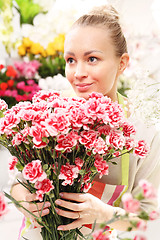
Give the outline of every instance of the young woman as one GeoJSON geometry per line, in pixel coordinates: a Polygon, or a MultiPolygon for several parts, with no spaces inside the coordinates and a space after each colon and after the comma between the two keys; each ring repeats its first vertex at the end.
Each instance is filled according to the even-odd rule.
{"type": "MultiPolygon", "coordinates": [[[[66,37],[64,49],[64,56],[66,63],[66,76],[73,88],[77,96],[84,97],[86,100],[91,92],[99,92],[109,97],[114,101],[118,101],[124,105],[124,99],[117,94],[117,84],[119,77],[123,72],[127,66],[129,59],[126,41],[119,23],[119,19],[118,14],[112,6],[103,6],[91,12],[87,15],[80,17],[73,25],[66,37]]],[[[85,194],[67,193],[61,193],[61,199],[56,200],[56,210],[59,215],[74,219],[72,223],[58,227],[59,230],[67,230],[79,227],[85,224],[92,224],[96,220],[97,224],[111,219],[115,211],[120,214],[124,214],[121,202],[121,196],[126,189],[135,196],[140,190],[138,183],[141,178],[149,180],[157,189],[159,184],[160,164],[160,134],[156,133],[154,129],[146,129],[140,121],[134,122],[137,132],[137,138],[145,139],[150,145],[151,149],[149,155],[144,159],[140,159],[131,154],[126,156],[125,158],[117,159],[117,166],[109,165],[110,172],[109,175],[105,176],[100,179],[96,178],[94,188],[91,188],[90,193],[85,194]],[[61,210],[59,206],[64,207],[65,210],[61,210]],[[74,203],[67,201],[72,199],[74,203]]],[[[18,200],[26,200],[30,202],[24,206],[28,209],[38,215],[36,207],[31,201],[35,200],[35,195],[30,193],[18,183],[12,190],[12,196],[18,200]]],[[[140,207],[146,211],[150,211],[157,208],[157,202],[143,200],[140,207]]],[[[121,230],[126,230],[129,223],[121,220],[112,224],[112,227],[121,230]]],[[[45,208],[42,212],[43,215],[48,214],[50,204],[46,203],[45,208]]],[[[29,214],[23,211],[25,216],[32,218],[29,214]]],[[[43,203],[38,203],[41,210],[43,203]]],[[[39,227],[38,223],[34,222],[35,226],[39,227]]],[[[40,239],[40,235],[37,235],[37,239],[40,239]]],[[[128,118],[129,113],[127,112],[128,118]]],[[[36,239],[34,235],[34,240],[36,239]]]]}

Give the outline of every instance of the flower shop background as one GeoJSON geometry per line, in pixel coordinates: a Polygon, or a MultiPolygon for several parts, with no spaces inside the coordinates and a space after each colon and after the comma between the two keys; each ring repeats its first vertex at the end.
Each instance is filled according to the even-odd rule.
{"type": "MultiPolygon", "coordinates": [[[[160,19],[159,15],[160,9],[160,4],[158,0],[129,0],[116,0],[104,1],[78,0],[77,1],[69,0],[50,0],[42,1],[43,0],[24,1],[18,0],[14,1],[8,0],[6,1],[0,1],[1,12],[0,17],[0,64],[2,64],[0,68],[0,97],[8,101],[9,106],[21,100],[30,100],[33,94],[39,89],[50,89],[61,90],[63,94],[69,96],[73,94],[72,90],[66,79],[64,74],[63,45],[65,34],[75,19],[92,7],[101,4],[108,2],[115,6],[120,13],[124,30],[128,43],[129,52],[131,57],[130,65],[123,75],[120,80],[119,87],[120,92],[129,96],[134,103],[134,114],[141,114],[141,118],[145,119],[146,124],[156,124],[157,128],[160,128],[159,118],[160,114],[160,63],[159,59],[160,49],[160,19]]],[[[0,221],[0,237],[7,239],[17,239],[20,223],[23,216],[10,204],[8,214],[3,217],[0,221]]],[[[8,190],[12,180],[8,173],[8,164],[9,154],[2,146],[0,149],[0,190],[8,190]]],[[[150,239],[158,240],[160,232],[158,228],[159,220],[149,224],[146,235],[150,239]]]]}

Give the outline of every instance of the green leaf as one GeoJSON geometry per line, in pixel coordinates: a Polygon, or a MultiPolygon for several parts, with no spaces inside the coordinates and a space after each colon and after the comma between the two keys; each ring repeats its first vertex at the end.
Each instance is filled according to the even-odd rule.
{"type": "Polygon", "coordinates": [[[0,118],[3,118],[4,116],[3,111],[0,111],[0,118]]]}
{"type": "Polygon", "coordinates": [[[137,194],[135,198],[140,201],[144,199],[144,196],[142,192],[138,194],[138,196],[137,194]]]}
{"type": "Polygon", "coordinates": [[[48,138],[46,137],[42,137],[42,141],[46,143],[48,143],[48,138]]]}
{"type": "Polygon", "coordinates": [[[15,0],[19,8],[18,9],[18,10],[20,14],[20,23],[22,24],[24,23],[33,24],[33,20],[35,16],[41,12],[41,9],[39,5],[33,2],[33,0],[15,0]]]}
{"type": "Polygon", "coordinates": [[[130,221],[131,225],[136,228],[137,228],[137,225],[138,221],[130,221]]]}
{"type": "Polygon", "coordinates": [[[79,172],[80,175],[84,175],[85,174],[85,170],[81,169],[79,172]]]}
{"type": "Polygon", "coordinates": [[[91,169],[92,172],[97,172],[97,170],[95,166],[92,166],[91,169]]]}
{"type": "Polygon", "coordinates": [[[19,162],[17,162],[16,167],[18,170],[18,171],[22,172],[23,168],[24,168],[22,164],[19,162]]]}
{"type": "Polygon", "coordinates": [[[80,232],[78,228],[76,228],[76,231],[78,235],[82,237],[82,239],[85,239],[83,233],[82,235],[81,230],[80,232]]]}
{"type": "Polygon", "coordinates": [[[144,220],[149,220],[149,216],[147,212],[144,211],[140,212],[141,213],[137,216],[140,218],[144,220]]]}
{"type": "Polygon", "coordinates": [[[128,227],[127,230],[129,233],[131,231],[133,227],[128,227]]]}
{"type": "Polygon", "coordinates": [[[49,164],[45,164],[44,166],[43,164],[43,170],[47,170],[49,166],[47,165],[49,164]]]}
{"type": "Polygon", "coordinates": [[[117,162],[112,162],[112,161],[110,162],[114,165],[117,165],[117,162]]]}

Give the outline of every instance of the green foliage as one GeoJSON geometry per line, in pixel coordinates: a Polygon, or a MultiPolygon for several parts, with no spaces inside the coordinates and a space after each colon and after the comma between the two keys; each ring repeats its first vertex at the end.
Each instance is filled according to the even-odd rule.
{"type": "Polygon", "coordinates": [[[43,78],[45,78],[49,76],[53,77],[53,76],[58,74],[59,73],[63,75],[64,77],[65,75],[65,61],[63,57],[61,56],[59,56],[52,59],[52,57],[44,58],[40,59],[41,64],[43,64],[39,67],[38,71],[39,75],[43,78]]]}
{"type": "Polygon", "coordinates": [[[26,23],[31,24],[33,24],[33,20],[35,16],[41,12],[41,9],[39,5],[34,3],[33,0],[15,0],[18,6],[18,8],[17,9],[20,14],[20,24],[26,23]]]}
{"type": "Polygon", "coordinates": [[[4,0],[0,0],[0,10],[3,8],[4,4],[4,0]]]}
{"type": "Polygon", "coordinates": [[[139,213],[141,214],[138,215],[139,218],[145,220],[149,220],[149,216],[147,212],[143,211],[139,213]]]}

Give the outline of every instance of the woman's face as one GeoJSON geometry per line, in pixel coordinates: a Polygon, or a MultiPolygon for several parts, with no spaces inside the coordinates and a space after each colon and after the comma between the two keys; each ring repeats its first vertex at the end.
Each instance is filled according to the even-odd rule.
{"type": "Polygon", "coordinates": [[[99,92],[112,98],[112,100],[116,100],[117,82],[119,72],[120,58],[115,55],[115,50],[111,40],[108,33],[104,30],[100,28],[87,26],[88,27],[78,27],[80,26],[74,28],[67,34],[64,46],[64,56],[66,63],[66,76],[73,88],[78,97],[83,97],[88,100],[88,94],[92,92],[99,92]]]}

